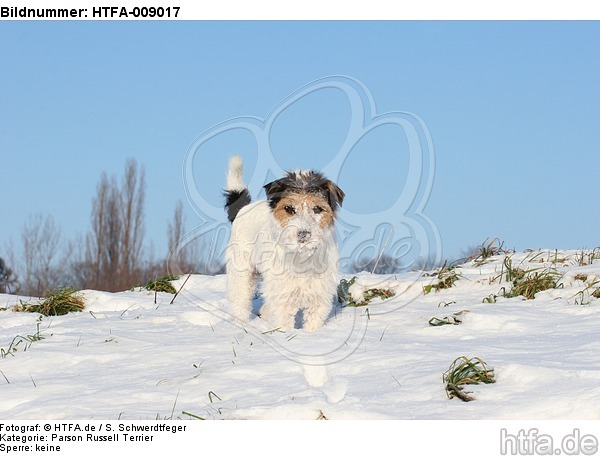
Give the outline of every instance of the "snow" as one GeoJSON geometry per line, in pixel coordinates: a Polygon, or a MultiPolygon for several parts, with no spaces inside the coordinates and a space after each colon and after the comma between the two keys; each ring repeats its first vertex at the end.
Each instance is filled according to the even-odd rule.
{"type": "MultiPolygon", "coordinates": [[[[491,257],[482,264],[472,261],[456,268],[459,278],[451,288],[424,293],[423,287],[436,281],[435,275],[412,272],[389,276],[359,274],[356,287],[392,287],[397,293],[392,299],[374,301],[364,307],[338,307],[325,326],[313,334],[299,329],[284,333],[257,317],[244,324],[237,323],[226,314],[225,276],[192,276],[171,305],[172,295],[152,292],[137,290],[114,293],[84,290],[85,311],[54,318],[11,311],[17,303],[34,299],[0,294],[0,337],[0,346],[5,352],[16,336],[35,336],[38,324],[41,340],[19,343],[16,351],[0,359],[0,419],[191,419],[188,413],[207,419],[494,419],[599,419],[600,409],[600,300],[590,294],[600,285],[600,260],[580,266],[581,251],[544,250],[510,254],[514,265],[524,268],[555,268],[561,275],[557,288],[539,292],[534,299],[496,297],[496,302],[481,302],[510,284],[499,280],[505,255],[491,257]],[[497,382],[466,387],[475,399],[467,403],[446,397],[442,376],[456,357],[462,356],[478,356],[494,369],[497,382]],[[463,310],[461,325],[430,326],[428,322],[433,317],[444,318],[463,310]]],[[[178,289],[184,283],[184,276],[173,284],[178,289]]]]}

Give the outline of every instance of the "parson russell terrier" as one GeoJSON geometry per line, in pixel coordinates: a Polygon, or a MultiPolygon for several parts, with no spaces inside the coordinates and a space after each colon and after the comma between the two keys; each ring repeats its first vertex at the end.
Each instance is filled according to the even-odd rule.
{"type": "Polygon", "coordinates": [[[334,228],[337,208],[342,204],[345,194],[338,186],[318,172],[311,170],[288,171],[285,176],[264,186],[267,199],[251,203],[249,192],[243,183],[243,172],[242,159],[235,155],[230,160],[225,193],[228,218],[232,223],[230,240],[226,250],[227,289],[232,315],[243,321],[248,321],[259,276],[263,279],[261,289],[264,302],[259,316],[283,331],[293,329],[297,312],[303,310],[303,329],[312,332],[323,326],[332,309],[338,281],[338,251],[334,228]]]}

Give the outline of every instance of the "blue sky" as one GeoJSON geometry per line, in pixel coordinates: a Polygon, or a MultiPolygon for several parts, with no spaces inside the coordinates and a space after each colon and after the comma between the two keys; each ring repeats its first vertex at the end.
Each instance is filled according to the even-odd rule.
{"type": "MultiPolygon", "coordinates": [[[[600,245],[597,174],[600,167],[600,22],[209,22],[187,21],[183,22],[3,22],[0,27],[0,152],[4,194],[0,230],[0,247],[11,238],[18,243],[21,227],[32,213],[52,214],[68,239],[88,231],[91,202],[101,172],[121,174],[126,158],[132,157],[145,166],[147,182],[146,220],[148,241],[153,243],[157,256],[166,253],[166,227],[178,199],[184,201],[189,230],[198,222],[187,199],[181,172],[187,150],[198,136],[220,122],[243,115],[265,119],[274,107],[300,87],[326,75],[344,75],[361,81],[374,97],[378,113],[401,111],[413,113],[423,120],[435,144],[436,162],[432,191],[424,211],[440,232],[444,257],[457,257],[465,247],[479,244],[487,237],[501,237],[509,248],[592,248],[600,245]]],[[[275,160],[284,168],[324,167],[335,154],[350,118],[346,99],[332,90],[307,100],[288,111],[270,137],[275,160]]],[[[362,213],[386,209],[399,196],[410,162],[393,146],[403,141],[398,132],[384,129],[350,155],[339,177],[348,210],[362,213]]],[[[256,143],[242,132],[214,142],[193,162],[199,190],[211,204],[218,205],[228,155],[243,153],[250,174],[256,161],[256,143]]]]}

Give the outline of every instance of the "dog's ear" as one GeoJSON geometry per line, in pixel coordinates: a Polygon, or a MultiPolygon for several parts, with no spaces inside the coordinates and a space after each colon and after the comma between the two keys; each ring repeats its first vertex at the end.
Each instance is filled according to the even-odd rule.
{"type": "Polygon", "coordinates": [[[282,197],[284,192],[287,187],[285,183],[285,178],[282,178],[264,185],[268,202],[271,208],[274,208],[282,197]]]}
{"type": "Polygon", "coordinates": [[[325,191],[330,205],[335,212],[342,204],[345,194],[333,181],[327,180],[324,186],[325,191]]]}

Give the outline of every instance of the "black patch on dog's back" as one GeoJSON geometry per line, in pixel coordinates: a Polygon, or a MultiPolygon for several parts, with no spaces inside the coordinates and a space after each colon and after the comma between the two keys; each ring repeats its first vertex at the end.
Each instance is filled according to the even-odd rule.
{"type": "Polygon", "coordinates": [[[228,220],[231,222],[233,222],[240,210],[251,202],[251,198],[248,189],[243,189],[242,191],[232,190],[228,190],[224,191],[224,193],[226,200],[225,208],[227,212],[228,220]]]}

